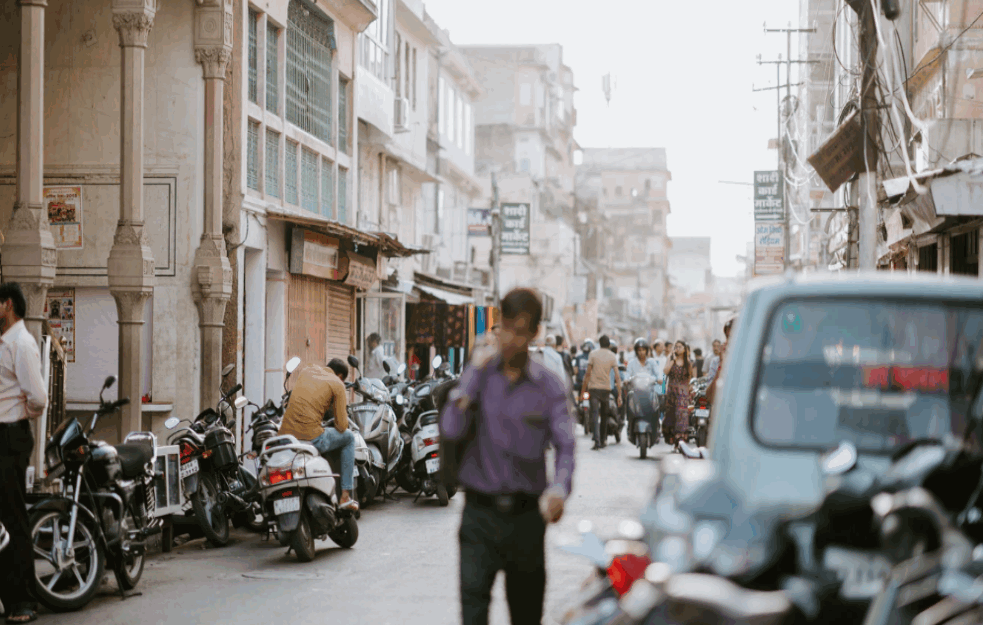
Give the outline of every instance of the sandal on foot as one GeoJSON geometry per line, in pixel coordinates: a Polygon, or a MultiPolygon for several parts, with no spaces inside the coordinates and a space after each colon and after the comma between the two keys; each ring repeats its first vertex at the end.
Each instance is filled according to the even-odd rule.
{"type": "Polygon", "coordinates": [[[23,608],[16,609],[6,616],[6,623],[10,624],[29,623],[37,620],[37,615],[33,609],[25,607],[23,608]]]}
{"type": "Polygon", "coordinates": [[[350,500],[339,505],[339,509],[344,510],[359,511],[359,506],[358,501],[354,499],[350,499],[350,500]]]}

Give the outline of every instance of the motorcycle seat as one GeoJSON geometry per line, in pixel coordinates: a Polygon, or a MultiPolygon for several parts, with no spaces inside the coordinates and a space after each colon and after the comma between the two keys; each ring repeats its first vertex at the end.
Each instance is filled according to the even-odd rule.
{"type": "Polygon", "coordinates": [[[128,443],[115,445],[121,465],[122,473],[125,478],[133,478],[139,475],[143,470],[145,466],[153,457],[153,452],[147,445],[128,443]]]}

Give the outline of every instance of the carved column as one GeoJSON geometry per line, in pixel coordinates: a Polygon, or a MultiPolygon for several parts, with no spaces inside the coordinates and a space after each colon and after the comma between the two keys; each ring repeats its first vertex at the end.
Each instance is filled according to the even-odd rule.
{"type": "Polygon", "coordinates": [[[20,282],[28,303],[26,323],[29,330],[40,342],[41,330],[46,292],[54,282],[57,259],[56,248],[42,204],[43,175],[44,57],[44,24],[46,0],[19,0],[20,12],[20,40],[18,64],[16,170],[16,193],[14,207],[2,247],[2,280],[20,282]]]}
{"type": "Polygon", "coordinates": [[[110,290],[117,304],[119,332],[119,396],[130,398],[130,404],[123,408],[119,432],[120,440],[129,432],[142,430],[143,344],[144,307],[154,288],[154,261],[144,230],[143,188],[144,152],[143,104],[144,100],[144,62],[147,43],[155,15],[156,0],[113,0],[113,24],[119,35],[121,54],[120,198],[120,216],[108,262],[108,277],[110,290]]]}
{"type": "Polygon", "coordinates": [[[232,271],[227,255],[222,229],[223,189],[223,103],[225,74],[230,60],[233,40],[233,0],[197,0],[195,19],[195,58],[203,66],[205,127],[204,148],[204,191],[203,206],[204,226],[200,245],[195,255],[193,290],[199,310],[199,323],[201,331],[201,384],[200,395],[201,407],[215,406],[221,394],[222,342],[225,308],[232,294],[232,271]]]}

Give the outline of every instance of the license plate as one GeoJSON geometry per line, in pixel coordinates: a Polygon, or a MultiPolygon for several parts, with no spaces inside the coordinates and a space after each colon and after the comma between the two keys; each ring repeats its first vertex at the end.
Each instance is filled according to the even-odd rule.
{"type": "Polygon", "coordinates": [[[846,599],[866,599],[873,598],[883,590],[884,584],[891,572],[891,565],[889,561],[876,553],[836,547],[830,547],[825,550],[824,557],[824,567],[828,570],[835,572],[842,583],[840,591],[841,596],[846,599]]]}
{"type": "Polygon", "coordinates": [[[709,417],[710,412],[709,409],[696,409],[695,412],[695,416],[700,417],[709,417]]]}
{"type": "Polygon", "coordinates": [[[440,468],[440,458],[433,458],[425,461],[426,471],[431,474],[436,473],[440,468]]]}
{"type": "Polygon", "coordinates": [[[426,426],[421,429],[420,434],[425,438],[434,438],[439,436],[439,427],[435,424],[426,426]]]}
{"type": "Polygon", "coordinates": [[[274,500],[273,504],[274,512],[277,515],[293,512],[296,512],[300,510],[300,497],[291,497],[283,499],[274,500]]]}
{"type": "Polygon", "coordinates": [[[197,459],[191,459],[189,462],[181,466],[180,469],[179,474],[182,479],[195,474],[199,471],[199,464],[197,459]]]}

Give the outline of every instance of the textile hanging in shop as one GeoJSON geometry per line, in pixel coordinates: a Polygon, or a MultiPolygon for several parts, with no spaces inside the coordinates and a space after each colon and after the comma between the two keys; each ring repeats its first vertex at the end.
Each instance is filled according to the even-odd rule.
{"type": "Polygon", "coordinates": [[[414,316],[415,342],[420,344],[433,345],[437,339],[437,307],[435,303],[431,302],[422,302],[417,304],[414,316]]]}
{"type": "Polygon", "coordinates": [[[490,306],[485,309],[487,310],[488,326],[490,328],[500,323],[501,319],[501,315],[499,310],[492,306],[490,306]]]}
{"type": "Polygon", "coordinates": [[[455,347],[464,347],[467,343],[467,331],[468,327],[467,310],[467,306],[450,306],[446,318],[446,341],[448,346],[455,347]]]}
{"type": "Polygon", "coordinates": [[[481,335],[485,333],[486,329],[486,308],[482,307],[478,307],[476,310],[476,335],[481,335]]]}
{"type": "Polygon", "coordinates": [[[434,344],[439,348],[443,348],[446,352],[446,348],[449,344],[447,338],[447,319],[450,313],[450,306],[443,303],[437,303],[436,307],[434,323],[434,344]]]}
{"type": "Polygon", "coordinates": [[[407,345],[411,345],[417,342],[416,331],[416,312],[417,304],[407,303],[406,306],[405,334],[405,341],[407,345]]]}

